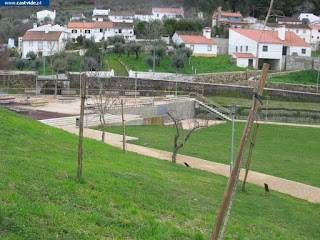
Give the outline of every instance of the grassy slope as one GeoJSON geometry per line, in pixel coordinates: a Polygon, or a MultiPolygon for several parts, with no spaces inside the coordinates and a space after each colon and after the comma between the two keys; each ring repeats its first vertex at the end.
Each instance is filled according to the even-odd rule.
{"type": "Polygon", "coordinates": [[[270,78],[269,77],[267,81],[274,82],[276,82],[291,83],[296,84],[315,85],[316,85],[318,72],[317,70],[312,69],[310,70],[304,70],[299,72],[291,73],[287,75],[286,75],[270,78]]]}
{"type": "Polygon", "coordinates": [[[129,75],[124,66],[117,60],[118,56],[115,54],[107,54],[104,58],[104,60],[107,64],[109,66],[109,70],[113,69],[115,73],[115,76],[127,76],[129,75]]]}
{"type": "MultiPolygon", "coordinates": [[[[320,167],[319,160],[320,150],[319,146],[320,138],[320,129],[291,127],[285,126],[265,125],[261,125],[259,131],[253,155],[252,165],[251,169],[260,172],[320,187],[319,174],[320,167]]],[[[230,164],[231,123],[227,123],[205,129],[201,129],[193,133],[186,145],[179,153],[221,163],[230,164]]],[[[173,145],[174,129],[169,127],[151,126],[127,126],[126,131],[127,135],[138,137],[140,141],[133,141],[132,143],[149,147],[168,151],[172,151],[173,145]]],[[[236,123],[235,128],[235,153],[238,149],[238,145],[244,128],[244,123],[236,123]]],[[[109,127],[107,131],[116,132],[120,133],[122,128],[114,127],[109,127]]]]}
{"type": "MultiPolygon", "coordinates": [[[[230,56],[226,55],[221,56],[205,58],[207,57],[192,57],[190,66],[188,61],[186,62],[184,68],[180,69],[180,73],[187,74],[193,74],[192,65],[197,69],[197,73],[204,73],[221,72],[238,71],[242,71],[246,69],[232,65],[229,61],[230,56]]],[[[128,57],[125,53],[121,58],[122,60],[128,67],[128,68],[134,71],[143,71],[147,72],[150,68],[144,60],[148,54],[144,53],[141,53],[139,58],[137,61],[134,54],[128,57]]],[[[156,66],[156,72],[163,72],[176,73],[176,68],[171,66],[171,60],[170,56],[165,56],[162,60],[161,58],[160,66],[156,66]]]]}
{"type": "MultiPolygon", "coordinates": [[[[60,130],[48,127],[37,122],[11,113],[0,108],[0,176],[0,239],[181,239],[208,239],[226,182],[226,178],[201,171],[131,153],[123,155],[120,150],[91,139],[84,139],[84,181],[78,184],[75,178],[77,162],[77,137],[60,130]]],[[[320,204],[313,204],[274,192],[267,196],[262,188],[248,184],[248,193],[238,193],[227,232],[227,239],[320,239],[318,226],[320,204]]]]}
{"type": "MultiPolygon", "coordinates": [[[[281,101],[270,99],[268,103],[268,108],[271,109],[277,109],[298,110],[303,110],[320,111],[320,105],[319,103],[311,102],[299,102],[281,101]]],[[[207,97],[224,106],[227,106],[231,104],[231,103],[235,103],[241,107],[251,108],[252,100],[251,98],[231,97],[213,96],[212,96],[207,96],[207,97]]],[[[263,99],[264,105],[259,109],[265,109],[266,107],[266,99],[265,98],[263,99]]]]}

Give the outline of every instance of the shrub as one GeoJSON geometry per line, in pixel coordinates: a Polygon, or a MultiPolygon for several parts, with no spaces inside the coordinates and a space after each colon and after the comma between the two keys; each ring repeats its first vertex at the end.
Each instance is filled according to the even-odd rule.
{"type": "Polygon", "coordinates": [[[27,53],[26,57],[31,59],[32,61],[36,59],[37,56],[35,52],[31,51],[27,53]]]}
{"type": "Polygon", "coordinates": [[[19,59],[15,61],[15,65],[21,72],[23,70],[26,65],[26,64],[25,60],[21,59],[19,59]]]}

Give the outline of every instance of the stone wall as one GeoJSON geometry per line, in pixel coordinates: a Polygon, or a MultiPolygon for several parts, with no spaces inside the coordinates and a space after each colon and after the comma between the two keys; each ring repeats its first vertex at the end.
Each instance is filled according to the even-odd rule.
{"type": "Polygon", "coordinates": [[[35,88],[36,84],[36,72],[31,72],[21,71],[23,72],[15,71],[5,71],[7,72],[1,71],[0,74],[0,83],[3,85],[8,86],[11,88],[35,88]]]}
{"type": "MultiPolygon", "coordinates": [[[[276,82],[269,82],[267,81],[265,85],[266,88],[277,89],[285,90],[302,92],[317,93],[317,89],[316,86],[306,85],[299,84],[295,84],[276,82]]],[[[248,82],[249,86],[253,86],[254,82],[253,80],[249,80],[248,82]]]]}
{"type": "Polygon", "coordinates": [[[313,68],[317,70],[320,70],[320,57],[309,57],[291,56],[287,56],[285,62],[286,60],[285,67],[286,65],[285,70],[289,71],[292,70],[300,70],[311,69],[313,68]]]}

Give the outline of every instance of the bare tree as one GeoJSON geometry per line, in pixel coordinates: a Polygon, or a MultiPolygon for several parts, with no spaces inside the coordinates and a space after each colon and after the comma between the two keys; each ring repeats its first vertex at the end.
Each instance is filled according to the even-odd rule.
{"type": "Polygon", "coordinates": [[[120,106],[119,93],[110,89],[103,88],[103,84],[100,78],[99,80],[99,91],[97,95],[95,95],[94,102],[95,112],[99,115],[99,119],[102,130],[102,136],[101,141],[104,142],[105,140],[105,132],[107,124],[106,114],[116,105],[120,106]]]}
{"type": "Polygon", "coordinates": [[[174,138],[174,145],[172,157],[172,162],[176,164],[176,158],[178,150],[184,146],[190,137],[193,132],[197,129],[208,126],[208,120],[198,120],[194,118],[190,120],[187,124],[187,129],[183,129],[182,120],[178,115],[179,114],[175,114],[168,112],[167,111],[168,116],[173,120],[176,131],[174,138]]]}

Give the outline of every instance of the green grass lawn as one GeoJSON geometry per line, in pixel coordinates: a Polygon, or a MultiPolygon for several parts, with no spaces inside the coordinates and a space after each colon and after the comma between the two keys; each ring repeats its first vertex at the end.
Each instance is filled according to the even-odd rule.
{"type": "MultiPolygon", "coordinates": [[[[297,110],[305,110],[316,111],[320,111],[320,105],[319,103],[311,102],[302,102],[284,101],[274,100],[271,98],[268,103],[268,108],[271,109],[276,109],[297,110]]],[[[206,96],[210,99],[220,104],[220,105],[227,106],[233,103],[235,103],[241,107],[250,108],[252,103],[252,99],[248,97],[249,98],[234,97],[212,96],[206,96]]],[[[264,105],[260,107],[261,109],[265,109],[267,100],[264,97],[263,101],[264,105]]]]}
{"type": "MultiPolygon", "coordinates": [[[[318,187],[320,187],[320,181],[319,177],[320,165],[319,159],[320,153],[320,129],[269,125],[260,125],[259,131],[253,155],[252,170],[304,183],[318,187]]],[[[231,132],[231,123],[227,123],[195,131],[186,144],[179,153],[203,159],[226,164],[230,164],[231,132]]],[[[156,126],[128,126],[125,133],[129,136],[139,137],[139,141],[132,141],[131,143],[153,148],[169,151],[173,151],[173,140],[175,132],[175,128],[156,126]]],[[[244,123],[235,123],[235,156],[237,151],[240,140],[244,127],[244,123]]],[[[121,134],[121,127],[109,127],[107,131],[121,134]]]]}
{"type": "MultiPolygon", "coordinates": [[[[204,171],[193,169],[133,153],[122,154],[121,150],[91,139],[84,139],[83,182],[76,182],[78,137],[64,131],[46,126],[38,122],[17,115],[0,108],[0,177],[0,239],[184,239],[208,239],[211,232],[227,179],[204,171]]],[[[307,240],[320,238],[319,225],[320,204],[314,204],[272,191],[269,195],[265,194],[263,188],[248,184],[248,190],[245,194],[239,191],[236,197],[225,239],[298,239],[307,240]]]]}
{"type": "MultiPolygon", "coordinates": [[[[232,65],[229,61],[230,55],[221,55],[223,56],[211,57],[191,57],[190,66],[189,61],[185,63],[184,68],[180,69],[180,73],[185,74],[194,74],[194,70],[192,70],[192,66],[197,69],[197,74],[206,73],[222,72],[239,71],[243,71],[246,69],[232,65]]],[[[150,68],[148,64],[144,60],[148,54],[146,53],[141,53],[137,61],[135,55],[127,56],[127,54],[122,55],[121,59],[128,67],[130,69],[134,71],[142,71],[147,72],[150,68]]],[[[165,56],[160,62],[160,66],[156,66],[156,72],[163,72],[176,73],[176,68],[171,66],[171,56],[165,56]]]]}
{"type": "Polygon", "coordinates": [[[311,69],[309,70],[304,70],[299,72],[291,73],[290,74],[276,77],[268,78],[268,80],[266,81],[273,82],[277,82],[290,83],[297,84],[312,85],[316,85],[317,83],[318,70],[311,69]]]}
{"type": "Polygon", "coordinates": [[[123,65],[117,60],[118,56],[115,54],[108,54],[104,56],[104,61],[108,67],[108,71],[109,70],[113,69],[115,73],[115,76],[127,76],[129,75],[127,71],[123,65]]]}
{"type": "Polygon", "coordinates": [[[312,56],[320,56],[320,51],[312,51],[312,56]]]}

